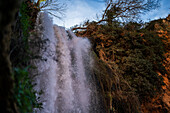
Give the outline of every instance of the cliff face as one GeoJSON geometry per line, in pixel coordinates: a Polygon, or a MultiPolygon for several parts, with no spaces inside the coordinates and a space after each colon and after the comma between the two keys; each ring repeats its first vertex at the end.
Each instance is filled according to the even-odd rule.
{"type": "Polygon", "coordinates": [[[98,95],[100,99],[101,104],[100,107],[101,108],[103,113],[129,113],[133,112],[134,113],[138,113],[140,110],[140,104],[138,98],[135,93],[131,87],[122,76],[118,75],[118,71],[114,69],[112,69],[110,65],[108,65],[106,61],[103,61],[103,59],[99,59],[96,54],[97,53],[93,52],[94,63],[93,72],[94,78],[96,82],[97,86],[97,89],[99,93],[98,95]]]}
{"type": "Polygon", "coordinates": [[[142,104],[142,109],[144,113],[148,113],[146,112],[153,113],[159,113],[166,112],[170,111],[170,81],[169,83],[170,75],[170,44],[170,15],[168,15],[168,17],[164,19],[160,19],[152,22],[151,21],[150,26],[152,26],[153,30],[155,30],[158,34],[159,37],[164,38],[166,39],[162,42],[164,42],[166,46],[166,50],[165,56],[164,65],[167,72],[167,74],[163,75],[159,73],[159,76],[162,76],[163,78],[164,85],[162,85],[163,92],[157,96],[151,99],[151,101],[146,103],[142,104]]]}
{"type": "Polygon", "coordinates": [[[86,30],[76,32],[78,36],[89,37],[89,38],[93,44],[93,49],[96,55],[97,63],[95,67],[97,71],[94,71],[98,82],[99,87],[104,97],[105,105],[108,112],[114,112],[118,113],[123,112],[133,112],[156,113],[169,112],[169,95],[170,61],[170,26],[169,22],[170,18],[170,14],[167,18],[163,19],[155,20],[151,22],[145,27],[141,29],[141,25],[137,23],[129,23],[123,27],[117,22],[113,22],[113,25],[111,27],[106,24],[98,25],[94,22],[88,24],[86,30]],[[104,72],[102,71],[107,70],[104,72]]]}
{"type": "Polygon", "coordinates": [[[14,17],[16,12],[19,7],[19,4],[20,0],[10,0],[6,1],[0,1],[0,8],[1,6],[0,15],[0,107],[1,105],[0,111],[3,113],[18,113],[18,112],[15,101],[12,97],[13,97],[14,93],[14,81],[12,75],[11,63],[9,59],[9,52],[11,36],[11,26],[14,20],[14,17]]]}

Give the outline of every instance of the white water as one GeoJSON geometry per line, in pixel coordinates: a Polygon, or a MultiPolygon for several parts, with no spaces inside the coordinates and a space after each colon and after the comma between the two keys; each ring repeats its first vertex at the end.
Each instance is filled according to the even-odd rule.
{"type": "Polygon", "coordinates": [[[41,40],[48,40],[43,46],[43,48],[39,51],[39,55],[46,60],[34,60],[33,63],[37,68],[34,74],[38,75],[34,78],[36,84],[35,89],[37,91],[43,91],[43,94],[39,95],[37,94],[40,98],[39,102],[43,102],[43,109],[39,110],[35,109],[36,112],[41,113],[89,113],[91,109],[92,103],[94,104],[92,97],[92,92],[93,88],[91,84],[90,77],[91,79],[90,70],[92,63],[92,59],[90,56],[90,41],[86,38],[82,38],[75,36],[71,30],[67,31],[62,27],[57,26],[52,24],[52,21],[49,16],[45,13],[40,13],[38,16],[36,28],[37,34],[41,40]]]}

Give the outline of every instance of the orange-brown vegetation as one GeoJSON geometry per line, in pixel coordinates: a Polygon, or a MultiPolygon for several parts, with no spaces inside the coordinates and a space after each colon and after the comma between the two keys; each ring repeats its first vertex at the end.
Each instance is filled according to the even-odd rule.
{"type": "Polygon", "coordinates": [[[160,23],[156,23],[155,25],[155,29],[157,32],[159,37],[165,38],[167,40],[164,40],[165,45],[167,45],[167,51],[165,55],[166,58],[164,62],[166,63],[164,63],[167,73],[168,74],[162,75],[159,73],[159,75],[163,77],[163,82],[166,84],[162,86],[163,92],[157,96],[153,98],[152,98],[150,102],[144,103],[142,105],[142,109],[144,113],[166,113],[170,111],[170,81],[169,83],[170,75],[170,47],[168,46],[170,43],[170,14],[166,19],[162,19],[161,21],[161,25],[160,23]]]}
{"type": "Polygon", "coordinates": [[[129,25],[123,27],[123,28],[115,25],[111,28],[108,28],[107,25],[104,25],[93,22],[87,26],[87,27],[80,31],[76,31],[76,35],[83,37],[88,37],[91,41],[93,45],[93,50],[97,55],[99,59],[103,62],[115,73],[111,76],[115,76],[120,81],[116,83],[114,78],[110,79],[104,75],[102,75],[98,78],[102,79],[101,81],[103,88],[107,86],[106,82],[102,82],[103,81],[110,81],[109,87],[112,88],[113,84],[117,84],[120,89],[107,91],[106,95],[107,99],[105,100],[107,104],[107,109],[113,109],[117,112],[123,112],[115,108],[117,107],[124,107],[121,109],[126,109],[126,106],[122,104],[114,105],[114,103],[124,102],[122,100],[124,99],[125,104],[130,104],[128,106],[132,110],[124,110],[127,112],[138,112],[131,108],[135,103],[139,103],[134,98],[139,98],[141,106],[138,110],[144,113],[165,113],[170,111],[170,87],[169,83],[170,73],[170,27],[169,20],[170,22],[170,15],[165,19],[156,20],[149,23],[148,27],[145,27],[148,31],[138,30],[138,24],[133,23],[129,25]],[[159,53],[159,49],[154,41],[154,38],[158,38],[159,36],[165,46],[166,52],[164,55],[165,59],[161,61],[167,72],[168,73],[164,74],[163,69],[156,60],[151,60],[159,53]],[[139,72],[134,69],[136,73],[132,78],[130,77],[132,73],[132,68],[126,70],[129,72],[123,72],[130,64],[132,67],[141,69],[140,65],[141,62],[141,66],[144,66],[144,72],[139,72]],[[152,71],[159,74],[157,75],[153,75],[145,69],[145,66],[151,66],[144,63],[145,58],[147,62],[149,60],[153,67],[151,70],[152,71]],[[132,62],[130,61],[122,67],[119,66],[124,64],[122,63],[127,63],[128,58],[132,58],[132,62]],[[146,46],[145,51],[139,49],[144,46],[146,46]],[[147,79],[153,81],[150,83],[146,82],[147,79]],[[156,51],[155,55],[151,55],[153,51],[156,51]],[[133,98],[129,98],[130,91],[133,98]],[[160,76],[155,79],[155,76],[160,76]],[[141,57],[144,59],[140,61],[141,57]],[[140,51],[137,54],[136,51],[140,51]],[[144,53],[140,53],[141,50],[144,53]],[[147,76],[145,80],[144,76],[147,76]],[[154,87],[160,87],[157,89],[154,87]],[[151,92],[148,93],[149,89],[151,92]],[[130,55],[129,57],[125,55],[130,55]],[[143,55],[142,57],[139,55],[143,55]],[[160,79],[163,78],[163,80],[160,79]],[[119,82],[121,81],[125,82],[119,82]],[[127,95],[124,94],[127,93],[127,95]],[[117,98],[114,97],[117,96],[117,98]],[[131,99],[131,101],[128,100],[131,99]]]}

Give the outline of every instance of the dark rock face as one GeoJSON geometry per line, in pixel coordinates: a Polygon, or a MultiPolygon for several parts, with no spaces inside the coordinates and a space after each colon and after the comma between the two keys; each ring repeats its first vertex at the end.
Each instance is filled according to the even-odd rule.
{"type": "Polygon", "coordinates": [[[9,50],[11,31],[11,24],[14,20],[14,17],[16,12],[19,7],[19,0],[1,0],[0,3],[0,103],[1,109],[0,111],[3,113],[16,113],[17,111],[15,103],[13,99],[13,81],[11,71],[11,64],[9,58],[9,50]]]}

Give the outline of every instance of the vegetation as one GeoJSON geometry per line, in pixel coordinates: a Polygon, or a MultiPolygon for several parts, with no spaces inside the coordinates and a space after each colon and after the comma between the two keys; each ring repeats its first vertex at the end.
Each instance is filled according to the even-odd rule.
{"type": "Polygon", "coordinates": [[[37,39],[32,39],[31,36],[36,34],[34,29],[38,13],[45,10],[49,13],[52,14],[52,13],[48,11],[56,11],[61,14],[64,8],[64,5],[60,5],[57,0],[55,2],[52,0],[40,0],[36,1],[32,0],[25,0],[21,5],[19,10],[16,15],[16,21],[14,27],[13,25],[12,34],[10,49],[10,59],[12,64],[12,68],[14,80],[15,82],[14,86],[14,90],[15,96],[14,94],[14,99],[18,108],[19,112],[24,113],[33,112],[34,108],[42,109],[41,103],[39,103],[38,99],[40,98],[35,95],[40,94],[43,92],[35,92],[33,88],[35,84],[31,84],[33,83],[33,79],[28,70],[32,70],[36,68],[31,65],[30,61],[34,59],[39,59],[42,57],[37,55],[39,53],[33,53],[32,49],[33,47],[37,48],[41,48],[39,45],[46,42],[41,42],[37,39]]]}
{"type": "Polygon", "coordinates": [[[14,86],[14,94],[15,92],[14,98],[16,102],[19,112],[24,113],[33,112],[33,108],[41,108],[41,103],[38,102],[38,97],[36,97],[36,93],[39,93],[35,91],[34,91],[32,82],[32,78],[28,77],[29,73],[28,69],[32,68],[31,67],[30,62],[32,58],[34,58],[30,50],[29,38],[30,34],[29,31],[32,31],[34,28],[35,23],[38,12],[40,11],[38,7],[37,7],[28,0],[22,3],[17,16],[16,26],[14,26],[13,31],[11,45],[10,57],[12,64],[13,74],[15,83],[14,86]]]}
{"type": "Polygon", "coordinates": [[[14,95],[17,102],[17,106],[18,106],[20,112],[23,113],[33,112],[33,108],[39,108],[40,110],[41,106],[41,103],[39,103],[37,98],[36,95],[37,92],[33,90],[33,86],[32,81],[28,75],[28,68],[23,69],[17,68],[15,68],[14,71],[15,83],[15,87],[14,92],[15,90],[15,95],[14,95]]]}
{"type": "MultiPolygon", "coordinates": [[[[87,21],[84,25],[85,27],[81,27],[73,28],[78,36],[82,36],[89,37],[93,45],[92,49],[95,60],[95,66],[93,69],[93,74],[97,80],[96,83],[102,95],[106,112],[128,113],[132,112],[136,113],[141,112],[141,104],[152,101],[152,98],[159,96],[164,90],[162,86],[164,86],[163,77],[170,78],[170,69],[168,68],[170,64],[168,60],[170,43],[168,33],[169,35],[169,24],[165,22],[163,24],[162,19],[148,23],[137,22],[134,18],[137,19],[141,13],[149,11],[158,7],[159,5],[159,0],[104,0],[108,3],[101,20],[97,22],[91,22],[87,21]],[[79,31],[76,29],[84,29],[84,31],[79,31]]],[[[10,0],[10,2],[3,1],[4,6],[0,5],[4,11],[0,11],[0,15],[4,15],[0,19],[1,26],[0,27],[0,66],[1,64],[0,75],[0,104],[3,109],[2,112],[7,113],[19,112],[24,113],[33,112],[33,108],[41,109],[41,103],[38,102],[38,97],[36,97],[36,93],[40,93],[33,90],[34,84],[32,84],[32,78],[29,77],[29,69],[31,68],[30,61],[38,57],[30,51],[30,38],[29,40],[30,33],[34,33],[34,28],[38,12],[45,10],[51,14],[59,18],[59,16],[55,15],[48,10],[57,11],[60,15],[64,9],[64,5],[51,2],[54,0],[39,0],[36,2],[33,0],[25,0],[21,5],[15,0],[10,0]],[[15,19],[14,15],[19,7],[20,6],[20,8],[16,15],[15,19]],[[10,9],[4,8],[9,5],[10,9]],[[12,25],[13,20],[16,25],[12,25]],[[9,44],[9,40],[11,40],[11,44],[9,44]],[[11,26],[12,26],[12,32],[11,31],[11,26]]]]}
{"type": "MultiPolygon", "coordinates": [[[[140,13],[154,9],[158,6],[158,1],[129,1],[130,3],[126,2],[123,0],[114,1],[110,0],[109,1],[102,18],[100,21],[96,22],[95,21],[91,22],[88,21],[84,23],[83,27],[77,27],[73,29],[78,36],[85,37],[89,37],[93,45],[93,49],[97,57],[105,64],[97,64],[96,67],[100,72],[94,70],[96,76],[99,82],[100,87],[99,88],[103,94],[105,98],[104,99],[106,103],[106,109],[111,111],[106,112],[140,112],[141,110],[140,104],[150,102],[154,98],[163,93],[162,85],[164,86],[163,78],[167,72],[165,65],[167,66],[166,55],[169,45],[167,42],[167,35],[158,32],[160,30],[155,30],[156,23],[146,23],[138,22],[135,20],[127,20],[127,18],[131,18],[138,17],[140,13]],[[103,72],[107,66],[112,73],[103,72]],[[149,7],[149,4],[145,5],[149,2],[153,3],[153,7],[149,7]],[[133,11],[130,13],[129,9],[133,9],[133,11]],[[140,7],[134,7],[138,5],[140,7]],[[99,66],[103,65],[103,67],[99,66]]],[[[164,27],[162,28],[168,28],[168,26],[164,27]]],[[[165,30],[167,34],[168,30],[165,30]]],[[[163,26],[163,24],[160,25],[163,26]]]]}
{"type": "Polygon", "coordinates": [[[99,23],[103,21],[107,21],[108,23],[108,25],[111,21],[116,19],[116,20],[120,19],[122,20],[126,20],[127,22],[127,19],[133,20],[137,18],[142,14],[157,8],[158,6],[159,8],[159,4],[160,0],[105,0],[107,4],[107,6],[105,10],[101,20],[100,19],[99,23]]]}
{"type": "MultiPolygon", "coordinates": [[[[133,89],[118,72],[117,69],[111,69],[110,65],[106,64],[108,63],[102,60],[97,57],[96,53],[94,53],[95,63],[93,70],[93,73],[96,79],[99,92],[101,92],[101,99],[102,103],[101,108],[104,107],[105,111],[102,112],[105,112],[110,113],[114,112],[123,113],[128,113],[132,112],[137,113],[141,111],[140,108],[140,104],[136,95],[136,94],[133,89]]],[[[115,66],[116,68],[116,65],[115,66]]]]}
{"type": "MultiPolygon", "coordinates": [[[[37,0],[36,5],[36,6],[40,8],[41,11],[45,11],[51,15],[57,18],[61,19],[61,16],[65,15],[63,13],[65,10],[66,4],[64,3],[65,1],[63,2],[59,2],[59,0],[37,0]]],[[[34,3],[34,0],[33,1],[34,3]]]]}

